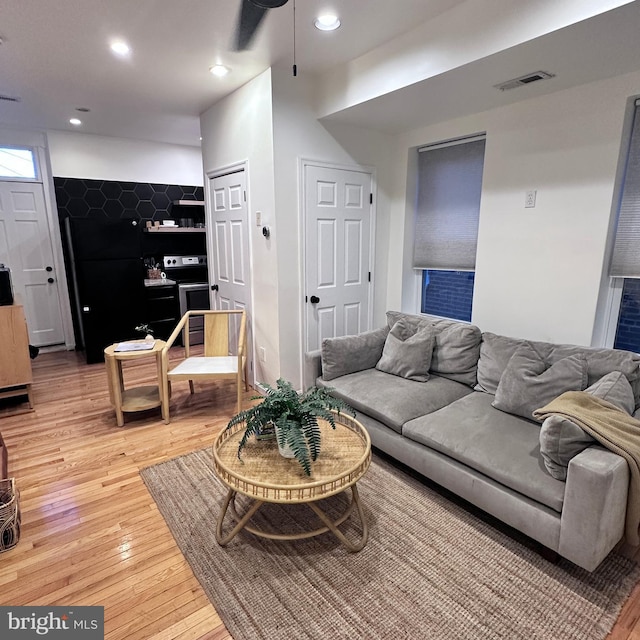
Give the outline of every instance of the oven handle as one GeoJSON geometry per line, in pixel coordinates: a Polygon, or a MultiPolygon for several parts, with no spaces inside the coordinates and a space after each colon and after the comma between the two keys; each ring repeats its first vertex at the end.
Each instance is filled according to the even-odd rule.
{"type": "Polygon", "coordinates": [[[180,283],[178,285],[179,289],[186,290],[194,290],[194,289],[198,290],[207,289],[209,284],[205,283],[180,283]]]}

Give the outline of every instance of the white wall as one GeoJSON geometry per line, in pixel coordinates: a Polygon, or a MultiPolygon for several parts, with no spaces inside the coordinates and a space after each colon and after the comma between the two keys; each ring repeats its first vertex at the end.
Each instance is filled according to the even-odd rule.
{"type": "Polygon", "coordinates": [[[241,162],[246,162],[248,167],[247,200],[249,212],[249,227],[252,258],[253,321],[252,325],[254,344],[264,347],[266,352],[266,362],[262,363],[259,358],[254,357],[255,381],[274,383],[280,372],[279,354],[278,275],[276,251],[277,245],[275,235],[266,241],[261,234],[261,229],[253,223],[256,210],[263,213],[263,224],[271,225],[274,218],[274,183],[271,87],[271,70],[267,71],[208,109],[201,117],[203,163],[205,175],[241,162]]]}
{"type": "Polygon", "coordinates": [[[415,278],[406,260],[410,243],[413,211],[406,198],[408,150],[418,145],[486,130],[487,138],[479,228],[475,292],[472,321],[484,330],[509,335],[557,342],[592,343],[610,219],[615,209],[613,199],[625,113],[629,97],[640,93],[640,72],[593,83],[412,132],[399,138],[397,158],[404,168],[397,184],[393,212],[397,232],[392,241],[388,304],[393,307],[400,300],[394,290],[394,283],[403,288],[401,304],[405,310],[416,311],[415,278]],[[537,189],[536,209],[524,209],[525,190],[537,189]]]}
{"type": "Polygon", "coordinates": [[[275,231],[278,241],[278,255],[281,376],[302,385],[301,375],[303,306],[302,223],[300,216],[300,203],[302,186],[299,182],[301,161],[308,160],[351,166],[363,165],[372,167],[377,177],[376,207],[377,211],[376,253],[379,257],[374,266],[374,327],[384,322],[384,306],[386,287],[386,268],[389,209],[388,193],[393,182],[390,176],[393,157],[389,152],[392,138],[380,133],[348,126],[324,126],[318,120],[312,107],[313,77],[303,75],[293,78],[290,69],[273,68],[273,99],[275,178],[277,213],[275,219],[275,231]]]}
{"type": "Polygon", "coordinates": [[[252,254],[252,280],[254,296],[253,321],[255,346],[266,349],[266,363],[255,362],[257,380],[273,384],[279,376],[290,379],[296,386],[302,386],[302,314],[303,310],[301,225],[299,208],[301,187],[298,183],[300,163],[305,159],[352,166],[367,165],[377,168],[377,242],[380,268],[374,268],[374,309],[376,325],[384,321],[388,246],[389,192],[394,181],[390,178],[393,156],[389,151],[392,139],[380,133],[342,126],[324,127],[317,119],[310,105],[313,79],[303,75],[292,79],[289,69],[273,69],[266,72],[206,111],[201,118],[203,160],[205,173],[246,160],[249,167],[248,197],[252,254]],[[262,212],[263,224],[270,227],[272,237],[265,239],[254,222],[256,210],[262,212]]]}
{"type": "Polygon", "coordinates": [[[90,179],[199,186],[203,184],[201,148],[195,147],[69,132],[53,131],[47,133],[53,176],[90,179]]]}

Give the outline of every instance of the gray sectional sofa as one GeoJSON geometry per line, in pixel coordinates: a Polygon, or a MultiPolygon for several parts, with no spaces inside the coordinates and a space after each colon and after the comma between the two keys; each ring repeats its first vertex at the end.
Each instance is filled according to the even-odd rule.
{"type": "Polygon", "coordinates": [[[322,350],[306,354],[305,383],[333,388],[333,393],[352,405],[377,448],[578,565],[592,572],[624,535],[630,472],[626,459],[604,448],[580,429],[581,438],[557,420],[541,425],[530,413],[567,390],[587,391],[630,413],[637,413],[640,402],[640,356],[629,352],[527,341],[484,332],[474,325],[438,318],[387,312],[387,326],[359,335],[324,340],[322,350]]]}

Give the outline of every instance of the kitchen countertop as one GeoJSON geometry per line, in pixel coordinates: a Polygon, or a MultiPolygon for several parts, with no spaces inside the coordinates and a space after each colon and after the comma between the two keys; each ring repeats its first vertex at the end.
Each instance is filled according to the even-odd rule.
{"type": "Polygon", "coordinates": [[[144,279],[144,286],[147,287],[161,286],[174,285],[178,283],[173,280],[166,278],[160,278],[156,279],[144,279]]]}

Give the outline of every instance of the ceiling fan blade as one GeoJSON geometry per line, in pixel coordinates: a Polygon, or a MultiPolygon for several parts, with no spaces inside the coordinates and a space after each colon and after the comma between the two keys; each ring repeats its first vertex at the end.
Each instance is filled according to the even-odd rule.
{"type": "Polygon", "coordinates": [[[242,0],[239,18],[236,29],[235,40],[235,50],[241,51],[249,48],[250,44],[257,32],[260,25],[268,10],[269,9],[283,6],[289,0],[242,0]]]}

